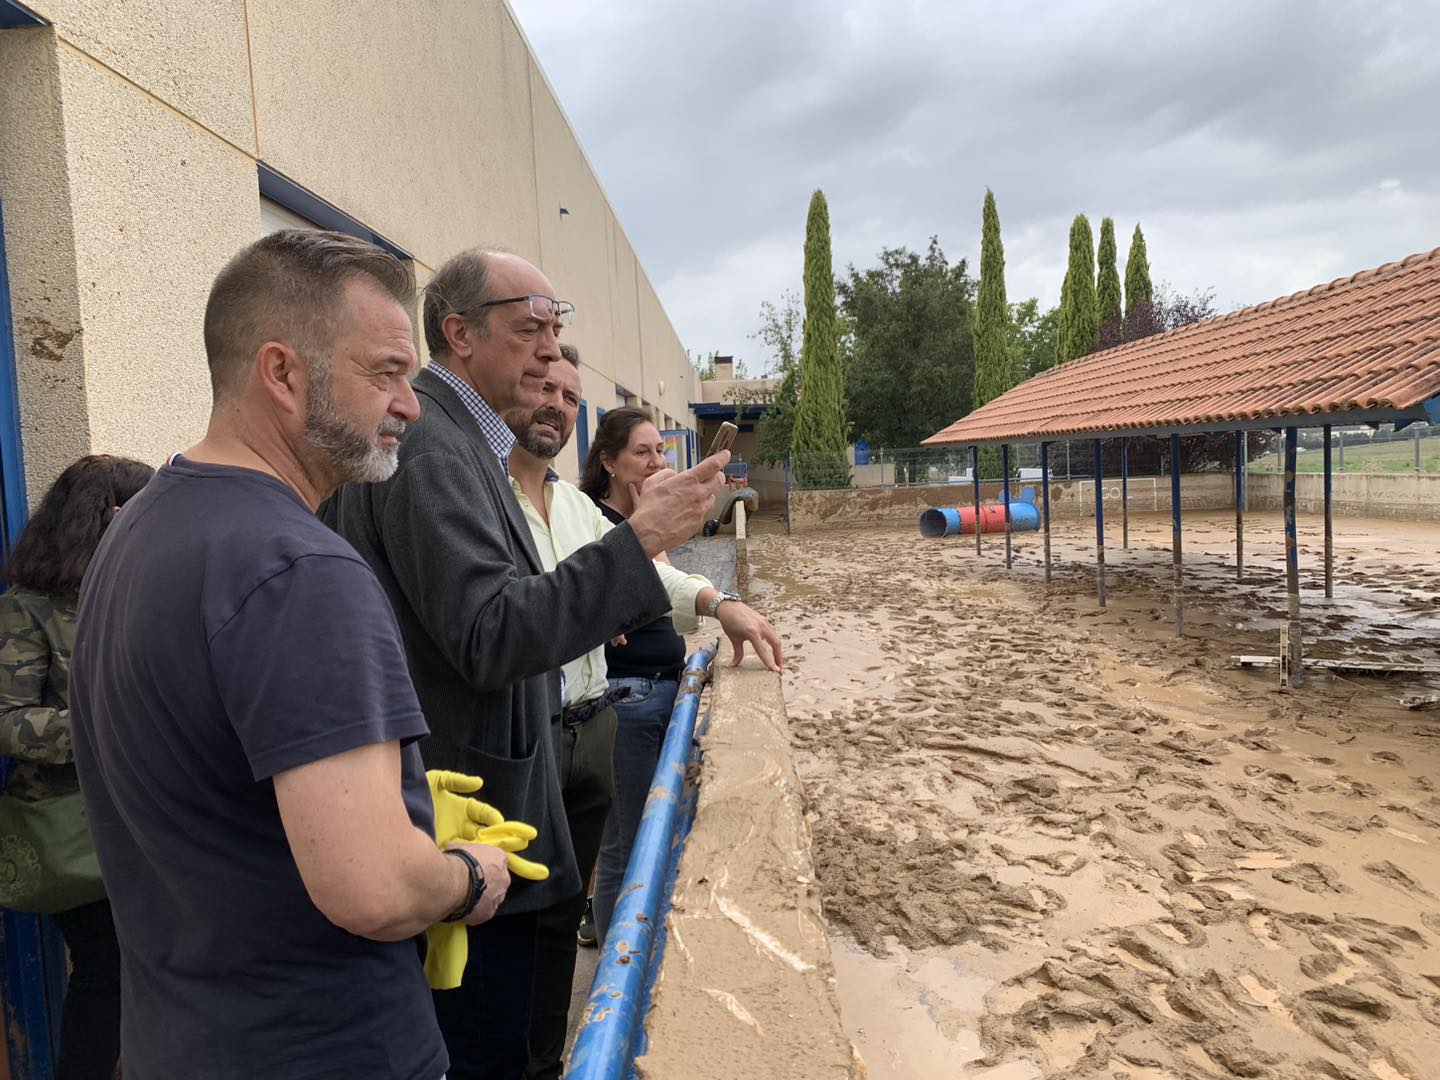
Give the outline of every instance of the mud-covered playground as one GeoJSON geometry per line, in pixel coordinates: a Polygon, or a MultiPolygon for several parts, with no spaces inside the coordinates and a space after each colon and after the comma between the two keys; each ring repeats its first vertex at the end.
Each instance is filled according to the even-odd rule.
{"type": "MultiPolygon", "coordinates": [[[[1132,515],[1130,550],[1111,544],[1107,607],[1093,597],[1093,521],[1056,526],[1052,585],[1043,584],[1039,535],[1016,535],[1012,571],[993,539],[979,560],[969,539],[921,540],[913,528],[752,537],[753,594],[787,636],[786,701],[845,1026],[873,1077],[1401,1077],[1422,1080],[1440,1048],[1440,742],[1440,712],[1406,708],[1403,700],[1440,690],[1440,680],[1361,677],[1312,671],[1303,688],[1280,691],[1275,670],[1234,670],[1230,657],[1274,651],[1286,619],[1281,521],[1250,520],[1246,573],[1236,581],[1232,515],[1189,515],[1186,637],[1176,639],[1170,608],[1170,516],[1132,515]]],[[[1309,655],[1440,663],[1440,526],[1339,518],[1335,532],[1335,599],[1320,599],[1318,520],[1302,518],[1299,550],[1309,655]]]]}

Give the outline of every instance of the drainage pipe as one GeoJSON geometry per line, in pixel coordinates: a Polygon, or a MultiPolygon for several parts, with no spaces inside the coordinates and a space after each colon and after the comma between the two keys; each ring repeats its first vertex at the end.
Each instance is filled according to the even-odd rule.
{"type": "Polygon", "coordinates": [[[694,754],[694,739],[700,698],[718,643],[690,655],[684,670],[676,701],[607,937],[602,944],[599,962],[566,1073],[567,1080],[623,1080],[631,1076],[650,988],[662,958],[663,943],[656,944],[669,905],[670,885],[690,823],[685,811],[687,773],[694,754]]]}

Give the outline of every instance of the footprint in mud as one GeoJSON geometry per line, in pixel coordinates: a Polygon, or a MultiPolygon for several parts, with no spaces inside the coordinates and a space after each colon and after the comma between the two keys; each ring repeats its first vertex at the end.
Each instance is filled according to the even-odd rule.
{"type": "Polygon", "coordinates": [[[1339,875],[1333,868],[1319,862],[1305,862],[1294,866],[1275,870],[1272,875],[1274,879],[1286,884],[1295,885],[1309,892],[1319,894],[1348,892],[1339,875]]]}
{"type": "Polygon", "coordinates": [[[1266,950],[1277,951],[1281,949],[1275,924],[1269,913],[1264,911],[1252,911],[1247,919],[1247,924],[1250,931],[1266,950]]]}
{"type": "Polygon", "coordinates": [[[1434,895],[1404,871],[1388,860],[1364,864],[1362,869],[1377,880],[1410,894],[1430,897],[1434,895]]]}
{"type": "Polygon", "coordinates": [[[1323,826],[1338,832],[1362,832],[1368,827],[1364,819],[1354,815],[1343,814],[1328,810],[1308,811],[1308,816],[1323,826]]]}
{"type": "MultiPolygon", "coordinates": [[[[1086,866],[1088,861],[1084,856],[1072,851],[1060,851],[1051,853],[1024,857],[1019,862],[1035,872],[1055,876],[1069,876],[1086,866]]],[[[1013,865],[1015,860],[1007,856],[1013,865]]]]}

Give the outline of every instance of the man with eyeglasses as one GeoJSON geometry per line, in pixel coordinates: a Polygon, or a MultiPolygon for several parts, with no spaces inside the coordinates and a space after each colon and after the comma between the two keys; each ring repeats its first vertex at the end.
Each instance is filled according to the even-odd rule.
{"type": "Polygon", "coordinates": [[[451,769],[484,777],[483,799],[540,831],[526,855],[551,868],[547,881],[515,881],[498,915],[479,932],[468,932],[468,962],[459,988],[434,992],[437,1017],[449,1051],[451,1080],[521,1077],[526,1069],[538,914],[583,890],[562,801],[557,753],[562,715],[561,667],[565,662],[669,611],[672,605],[651,563],[652,556],[693,536],[709,510],[729,454],[719,454],[686,473],[651,478],[629,523],[580,549],[546,574],[506,470],[517,437],[501,416],[529,417],[540,404],[550,365],[561,361],[558,336],[572,311],[537,268],[515,255],[476,249],[454,256],[427,286],[422,320],[432,363],[413,380],[422,413],[401,442],[399,471],[389,482],[344,487],[326,509],[326,518],[371,563],[397,614],[415,687],[432,734],[420,746],[427,768],[451,769]]]}

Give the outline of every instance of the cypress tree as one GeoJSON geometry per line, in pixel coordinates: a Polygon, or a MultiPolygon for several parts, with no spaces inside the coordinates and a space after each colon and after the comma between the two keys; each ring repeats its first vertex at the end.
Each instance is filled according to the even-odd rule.
{"type": "Polygon", "coordinates": [[[1145,239],[1138,222],[1134,230],[1127,260],[1125,279],[1125,318],[1129,323],[1147,312],[1153,302],[1153,291],[1145,239]]]}
{"type": "Polygon", "coordinates": [[[1069,262],[1063,285],[1057,344],[1058,361],[1062,362],[1088,354],[1096,345],[1099,327],[1095,275],[1095,255],[1092,231],[1086,215],[1078,214],[1072,223],[1069,238],[1069,262]]]}
{"type": "Polygon", "coordinates": [[[800,362],[801,382],[792,442],[797,486],[817,488],[848,486],[847,436],[842,364],[839,348],[839,326],[836,311],[828,206],[821,189],[812,194],[808,215],[804,255],[804,316],[800,362]]]}
{"type": "Polygon", "coordinates": [[[1105,217],[1102,221],[1097,257],[1098,265],[1097,294],[1098,328],[1118,327],[1122,313],[1122,303],[1121,284],[1117,267],[1117,250],[1114,223],[1110,217],[1105,217]]]}
{"type": "Polygon", "coordinates": [[[987,188],[982,210],[982,233],[978,295],[975,311],[974,352],[975,360],[973,404],[976,409],[1006,392],[1014,383],[1010,348],[1010,314],[1004,278],[1004,254],[994,193],[987,188]]]}

